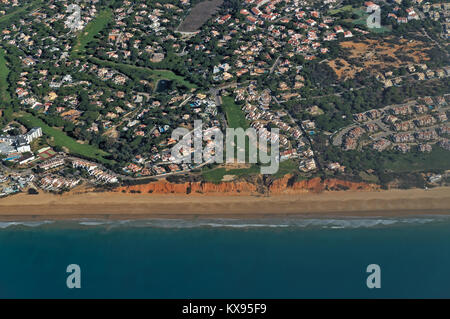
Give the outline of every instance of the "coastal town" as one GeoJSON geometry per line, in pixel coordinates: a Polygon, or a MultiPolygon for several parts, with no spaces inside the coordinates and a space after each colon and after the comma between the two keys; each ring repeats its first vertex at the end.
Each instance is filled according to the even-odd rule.
{"type": "Polygon", "coordinates": [[[0,196],[22,192],[62,192],[88,185],[98,189],[157,180],[198,180],[216,183],[250,178],[258,172],[259,163],[176,163],[170,150],[178,142],[172,138],[173,131],[181,127],[193,132],[195,120],[202,120],[202,135],[228,128],[252,128],[266,140],[279,142],[279,171],[271,179],[293,174],[297,180],[334,177],[378,184],[429,187],[448,183],[450,166],[449,118],[450,109],[448,41],[450,33],[450,5],[444,2],[413,0],[374,1],[244,0],[215,1],[205,9],[200,1],[189,0],[79,1],[81,16],[76,18],[69,9],[72,1],[0,0],[0,7],[0,125],[0,196]],[[371,13],[381,11],[379,25],[366,24],[371,13]],[[414,167],[406,173],[399,168],[414,167]],[[274,128],[279,129],[279,134],[271,133],[274,128]]]}
{"type": "Polygon", "coordinates": [[[316,313],[321,297],[335,314],[340,300],[450,298],[450,1],[438,0],[0,0],[0,298],[7,301],[35,299],[33,310],[45,300],[143,300],[149,316],[167,318],[296,318],[309,304],[316,313]]]}
{"type": "Polygon", "coordinates": [[[432,152],[432,145],[438,145],[449,151],[450,144],[448,138],[450,131],[450,127],[447,122],[448,102],[450,100],[450,96],[447,96],[448,100],[442,96],[435,98],[427,97],[400,105],[394,105],[379,109],[375,109],[360,113],[354,115],[355,122],[359,123],[344,129],[335,139],[336,144],[340,140],[342,135],[344,135],[344,140],[342,146],[344,150],[358,149],[370,144],[373,149],[378,151],[382,151],[392,147],[401,152],[409,152],[413,146],[421,152],[432,152]]]}

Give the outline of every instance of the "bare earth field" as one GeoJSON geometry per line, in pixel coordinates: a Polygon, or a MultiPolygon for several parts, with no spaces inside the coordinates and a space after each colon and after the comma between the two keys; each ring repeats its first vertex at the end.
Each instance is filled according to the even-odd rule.
{"type": "Polygon", "coordinates": [[[203,24],[217,12],[218,7],[222,5],[223,0],[206,0],[200,3],[199,3],[193,7],[190,13],[186,18],[180,25],[176,31],[183,32],[194,32],[198,30],[203,24]]]}
{"type": "Polygon", "coordinates": [[[450,187],[441,187],[428,190],[419,189],[378,191],[328,191],[320,193],[304,193],[288,195],[278,195],[269,197],[238,195],[233,196],[183,195],[132,194],[112,192],[91,193],[55,195],[47,193],[42,193],[38,195],[29,195],[24,193],[0,199],[0,221],[78,219],[84,218],[103,219],[181,218],[224,217],[236,218],[279,217],[293,216],[298,217],[360,217],[397,216],[439,214],[450,214],[450,187]]]}
{"type": "Polygon", "coordinates": [[[430,60],[426,52],[430,47],[426,44],[420,41],[400,39],[394,43],[388,42],[393,40],[393,37],[385,39],[387,41],[367,40],[361,42],[349,41],[345,41],[340,43],[341,48],[345,49],[350,53],[345,59],[339,58],[329,61],[329,65],[335,72],[339,79],[345,79],[354,78],[356,74],[364,70],[368,70],[372,73],[382,72],[393,68],[397,68],[411,64],[423,63],[425,61],[430,60]],[[352,60],[356,60],[359,64],[352,63],[352,60]]]}

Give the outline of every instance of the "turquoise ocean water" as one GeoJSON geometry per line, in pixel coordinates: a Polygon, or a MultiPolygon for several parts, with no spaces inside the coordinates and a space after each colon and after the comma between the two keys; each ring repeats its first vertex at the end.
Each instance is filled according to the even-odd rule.
{"type": "Polygon", "coordinates": [[[113,221],[109,222],[95,221],[0,223],[0,298],[418,298],[450,298],[450,221],[449,217],[435,216],[431,217],[362,219],[289,219],[239,220],[222,219],[206,220],[179,220],[113,221]],[[366,266],[377,263],[381,268],[381,289],[368,289],[366,285],[366,266]],[[81,269],[81,289],[68,289],[66,285],[66,266],[77,263],[81,269]]]}

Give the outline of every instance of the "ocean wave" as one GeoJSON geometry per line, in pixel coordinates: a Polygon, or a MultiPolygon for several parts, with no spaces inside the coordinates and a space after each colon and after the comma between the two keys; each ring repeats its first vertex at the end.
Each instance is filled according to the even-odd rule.
{"type": "Polygon", "coordinates": [[[284,218],[239,219],[224,218],[210,219],[159,219],[108,221],[80,221],[79,224],[85,226],[108,226],[108,228],[113,228],[122,226],[131,227],[176,228],[249,228],[312,228],[335,229],[363,228],[382,227],[387,227],[397,225],[405,225],[424,224],[433,222],[450,221],[450,216],[434,216],[432,217],[416,217],[394,218],[337,218],[329,219],[319,218],[315,219],[307,218],[284,218]]]}
{"type": "Polygon", "coordinates": [[[78,221],[79,225],[88,226],[97,226],[113,224],[113,222],[109,221],[78,221]]]}
{"type": "Polygon", "coordinates": [[[406,225],[416,225],[437,222],[450,221],[450,216],[439,215],[437,216],[418,217],[386,218],[377,217],[365,218],[348,217],[342,218],[304,218],[300,217],[247,219],[223,218],[174,219],[164,218],[160,218],[137,220],[111,220],[85,219],[66,221],[32,221],[0,222],[0,229],[3,229],[14,226],[37,227],[52,224],[53,228],[62,225],[66,227],[82,227],[84,228],[103,227],[109,230],[119,227],[145,227],[169,229],[212,228],[250,229],[263,228],[309,228],[334,229],[332,230],[383,227],[388,227],[406,225]]]}
{"type": "Polygon", "coordinates": [[[33,227],[37,227],[49,224],[53,224],[55,222],[53,221],[16,221],[11,222],[0,222],[0,229],[4,229],[9,227],[18,226],[33,227]]]}

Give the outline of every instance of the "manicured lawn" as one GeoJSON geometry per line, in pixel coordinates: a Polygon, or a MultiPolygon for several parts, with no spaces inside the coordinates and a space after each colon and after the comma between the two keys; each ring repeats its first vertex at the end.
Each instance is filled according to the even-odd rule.
{"type": "MultiPolygon", "coordinates": [[[[205,169],[201,172],[206,181],[211,182],[217,183],[221,181],[225,175],[236,175],[237,178],[245,176],[254,175],[260,174],[260,166],[254,163],[250,168],[237,169],[233,169],[227,170],[224,168],[219,168],[205,169]]],[[[275,178],[280,178],[286,175],[291,173],[298,172],[298,164],[293,160],[287,160],[280,163],[278,172],[272,175],[275,178]]],[[[263,164],[261,165],[265,166],[268,164],[263,164]]]]}
{"type": "Polygon", "coordinates": [[[352,11],[353,9],[351,5],[347,5],[340,8],[331,10],[328,13],[331,15],[338,14],[336,13],[347,11],[352,11]]]}
{"type": "Polygon", "coordinates": [[[101,11],[96,18],[89,23],[81,32],[78,36],[76,43],[73,48],[71,53],[74,58],[84,53],[86,45],[93,40],[95,36],[110,22],[113,16],[111,9],[106,9],[108,10],[101,11]]]}
{"type": "MultiPolygon", "coordinates": [[[[241,128],[245,131],[249,126],[249,122],[245,118],[245,112],[241,110],[241,107],[235,103],[233,97],[226,96],[222,97],[222,106],[225,113],[228,127],[236,129],[241,128]]],[[[245,159],[247,163],[249,160],[249,149],[250,151],[249,143],[249,139],[246,135],[245,140],[245,159]]],[[[235,141],[236,146],[234,152],[236,158],[237,155],[237,144],[238,140],[236,136],[235,141]]]]}
{"type": "Polygon", "coordinates": [[[192,88],[196,88],[196,85],[185,80],[184,77],[177,75],[173,72],[169,70],[163,70],[144,68],[146,67],[140,67],[123,63],[119,63],[108,61],[102,60],[97,58],[91,57],[90,61],[101,66],[113,68],[117,70],[134,79],[142,79],[149,80],[154,82],[154,86],[156,89],[156,85],[159,80],[171,80],[177,82],[182,85],[190,89],[192,88]]]}
{"type": "MultiPolygon", "coordinates": [[[[186,80],[181,76],[177,75],[173,72],[169,70],[152,70],[148,69],[152,74],[152,78],[157,81],[162,80],[170,80],[175,81],[183,85],[189,89],[198,87],[195,84],[191,83],[186,80]]],[[[155,83],[155,88],[157,84],[158,83],[155,83]]]]}
{"type": "Polygon", "coordinates": [[[242,128],[245,130],[249,127],[249,123],[248,122],[245,118],[245,113],[242,111],[240,106],[235,103],[233,98],[229,96],[225,96],[222,98],[223,104],[223,108],[225,112],[228,125],[228,127],[233,128],[242,128]]]}
{"type": "MultiPolygon", "coordinates": [[[[227,121],[228,127],[233,128],[242,128],[245,130],[249,127],[249,123],[245,118],[245,112],[241,110],[241,107],[235,103],[233,98],[229,96],[222,97],[223,104],[223,108],[225,112],[227,121]]],[[[279,170],[275,175],[279,177],[297,170],[297,165],[294,161],[288,160],[280,163],[279,170]]],[[[249,140],[246,136],[245,154],[246,161],[250,160],[249,159],[249,140]]],[[[269,165],[264,164],[260,165],[267,166],[269,165]]],[[[236,149],[235,152],[236,155],[236,149]]],[[[258,156],[259,159],[259,153],[258,156]]]]}
{"type": "MultiPolygon", "coordinates": [[[[367,21],[366,20],[369,15],[364,9],[360,8],[353,8],[351,5],[347,5],[340,8],[331,10],[328,12],[330,15],[334,15],[341,12],[351,12],[357,15],[358,17],[359,18],[353,20],[349,19],[349,21],[356,25],[362,25],[366,26],[367,25],[367,21]]],[[[391,30],[385,26],[381,26],[381,28],[374,28],[368,29],[372,32],[377,33],[389,32],[391,30]]]]}
{"type": "MultiPolygon", "coordinates": [[[[358,25],[367,26],[367,18],[369,15],[365,10],[358,8],[354,8],[352,12],[359,16],[359,18],[352,21],[353,24],[358,25]]],[[[381,26],[380,28],[369,28],[370,31],[376,33],[381,33],[388,32],[391,30],[385,26],[381,26]]]]}
{"type": "Polygon", "coordinates": [[[9,70],[6,64],[5,56],[5,52],[4,49],[0,49],[0,102],[6,102],[4,103],[10,102],[11,98],[8,91],[7,90],[9,85],[8,84],[7,79],[9,72],[9,70]]]}
{"type": "Polygon", "coordinates": [[[71,153],[75,155],[79,155],[93,159],[103,163],[113,162],[104,158],[104,156],[110,155],[108,153],[99,149],[94,146],[86,144],[80,144],[74,139],[68,136],[63,132],[51,127],[46,124],[40,119],[30,114],[26,114],[18,118],[20,122],[29,128],[34,127],[41,127],[44,134],[48,135],[48,136],[53,138],[54,145],[62,147],[66,147],[71,153]]]}

